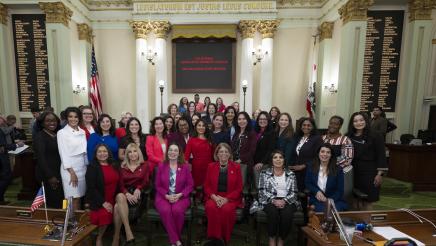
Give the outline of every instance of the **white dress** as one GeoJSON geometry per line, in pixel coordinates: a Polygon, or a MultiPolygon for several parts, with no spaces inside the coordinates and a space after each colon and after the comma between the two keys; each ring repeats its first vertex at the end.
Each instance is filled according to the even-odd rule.
{"type": "Polygon", "coordinates": [[[86,185],[85,176],[88,162],[86,153],[87,149],[87,142],[85,132],[83,129],[75,130],[67,124],[64,128],[58,131],[57,135],[57,139],[59,152],[61,159],[61,168],[60,170],[61,174],[64,193],[66,198],[70,197],[77,198],[84,196],[86,191],[86,185]],[[70,173],[66,170],[72,167],[78,179],[78,187],[73,187],[70,183],[71,178],[70,173]]]}

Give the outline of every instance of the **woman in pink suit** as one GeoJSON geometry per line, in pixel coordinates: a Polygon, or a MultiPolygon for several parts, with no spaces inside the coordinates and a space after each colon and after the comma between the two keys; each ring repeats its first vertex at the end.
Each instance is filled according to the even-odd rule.
{"type": "Polygon", "coordinates": [[[189,167],[185,162],[179,146],[175,143],[171,143],[168,148],[165,161],[159,164],[155,179],[156,194],[155,201],[155,206],[161,217],[164,226],[169,236],[170,245],[182,245],[181,241],[181,237],[184,221],[185,211],[189,208],[190,204],[189,196],[193,189],[193,181],[189,167]]]}
{"type": "Polygon", "coordinates": [[[167,131],[164,123],[164,119],[161,117],[156,117],[151,121],[150,131],[150,135],[147,136],[146,143],[146,149],[148,160],[149,170],[154,170],[154,166],[155,167],[164,160],[164,154],[167,150],[167,144],[166,135],[167,131]]]}
{"type": "Polygon", "coordinates": [[[208,220],[207,237],[212,238],[222,239],[228,244],[236,219],[236,208],[242,206],[242,194],[243,184],[240,164],[231,161],[231,149],[229,145],[225,143],[220,143],[216,148],[214,155],[216,162],[210,163],[208,167],[204,185],[205,198],[206,202],[205,205],[206,215],[208,220]]]}
{"type": "Polygon", "coordinates": [[[212,146],[211,135],[206,123],[203,119],[200,119],[196,122],[194,130],[193,137],[189,139],[186,146],[185,155],[185,159],[188,161],[192,154],[192,162],[191,160],[192,168],[192,174],[194,181],[195,187],[201,186],[203,185],[206,172],[208,164],[212,162],[213,152],[212,146]]]}

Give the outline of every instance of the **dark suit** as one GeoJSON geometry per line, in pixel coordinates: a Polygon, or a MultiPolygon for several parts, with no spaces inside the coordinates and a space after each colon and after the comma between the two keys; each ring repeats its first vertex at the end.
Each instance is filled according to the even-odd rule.
{"type": "MultiPolygon", "coordinates": [[[[102,169],[99,163],[93,163],[87,167],[86,176],[85,175],[87,188],[86,190],[85,199],[86,203],[88,203],[91,210],[96,210],[103,207],[102,206],[105,201],[105,183],[102,169]]],[[[116,194],[119,192],[117,191],[114,193],[116,194]]]]}

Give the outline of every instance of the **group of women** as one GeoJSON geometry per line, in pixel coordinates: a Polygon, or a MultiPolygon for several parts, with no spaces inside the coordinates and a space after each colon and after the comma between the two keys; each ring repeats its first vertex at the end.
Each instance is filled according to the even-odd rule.
{"type": "Polygon", "coordinates": [[[298,209],[307,207],[307,200],[298,198],[297,191],[309,190],[310,196],[309,202],[318,211],[322,210],[327,199],[333,199],[339,211],[347,209],[348,205],[343,198],[345,193],[353,184],[344,185],[344,172],[354,169],[354,187],[368,194],[367,207],[373,202],[378,200],[378,192],[386,166],[383,138],[369,129],[369,119],[365,113],[357,112],[352,115],[346,136],[339,133],[344,120],[338,116],[331,117],[326,135],[319,135],[313,119],[304,117],[297,120],[295,132],[291,116],[274,107],[269,111],[256,111],[253,121],[247,113],[232,106],[225,107],[222,114],[222,105],[208,104],[207,112],[203,117],[195,112],[196,104],[191,105],[186,98],[181,98],[179,106],[170,105],[167,117],[155,117],[151,122],[149,136],[143,133],[140,121],[129,113],[123,114],[116,130],[112,117],[104,113],[95,121],[91,107],[70,107],[65,110],[66,124],[62,129],[59,118],[53,113],[45,112],[38,118],[37,125],[40,130],[34,141],[38,162],[37,175],[45,184],[48,207],[60,207],[63,197],[72,197],[75,210],[81,207],[81,197],[91,210],[91,222],[99,226],[97,245],[102,245],[102,238],[108,225],[114,223],[113,245],[118,245],[120,238],[120,229],[124,224],[127,243],[134,242],[134,237],[129,222],[129,206],[139,206],[144,200],[143,189],[153,182],[156,193],[154,201],[172,245],[180,245],[185,212],[190,206],[190,194],[194,188],[203,186],[207,220],[207,235],[211,238],[218,238],[228,242],[236,219],[235,209],[250,205],[242,200],[242,187],[258,187],[258,202],[268,217],[268,233],[271,245],[282,245],[289,231],[293,214],[298,209]],[[255,173],[259,174],[259,181],[255,184],[255,173]]]}

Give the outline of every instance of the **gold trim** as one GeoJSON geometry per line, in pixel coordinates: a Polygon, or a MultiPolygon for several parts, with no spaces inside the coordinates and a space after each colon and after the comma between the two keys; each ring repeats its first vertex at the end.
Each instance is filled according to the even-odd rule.
{"type": "Polygon", "coordinates": [[[274,34],[278,27],[281,21],[279,20],[260,20],[258,24],[258,30],[261,34],[263,39],[264,38],[273,38],[274,36],[274,34]]]}
{"type": "Polygon", "coordinates": [[[89,42],[90,44],[92,41],[92,30],[89,25],[85,24],[87,23],[83,23],[81,24],[77,24],[78,32],[79,36],[79,40],[85,40],[89,42]]]}
{"type": "Polygon", "coordinates": [[[237,25],[233,24],[227,25],[223,24],[219,25],[209,24],[203,24],[205,25],[199,24],[201,25],[176,25],[172,26],[172,39],[181,38],[222,38],[227,37],[232,38],[236,38],[236,33],[237,25]]]}
{"type": "Polygon", "coordinates": [[[153,28],[150,22],[144,21],[131,21],[130,24],[131,28],[132,26],[133,31],[135,34],[135,38],[138,39],[147,39],[147,35],[151,32],[153,28]]]}
{"type": "Polygon", "coordinates": [[[320,33],[320,42],[324,40],[325,39],[332,39],[333,32],[334,26],[334,22],[324,22],[320,25],[319,29],[320,33]]]}
{"type": "Polygon", "coordinates": [[[342,20],[344,25],[350,21],[366,21],[367,19],[367,11],[370,6],[374,3],[374,0],[349,0],[349,1],[339,8],[338,12],[342,20]]]}
{"type": "Polygon", "coordinates": [[[6,25],[7,25],[8,9],[6,5],[0,3],[0,23],[6,25]]]}
{"type": "Polygon", "coordinates": [[[41,9],[46,15],[46,22],[49,23],[61,23],[68,27],[73,12],[61,2],[39,2],[39,6],[41,9]]]}
{"type": "Polygon", "coordinates": [[[152,21],[151,23],[153,28],[153,32],[155,33],[156,38],[159,38],[166,39],[167,36],[171,27],[169,21],[152,21]]]}
{"type": "Polygon", "coordinates": [[[436,7],[436,0],[409,0],[409,22],[411,22],[417,20],[432,20],[432,9],[436,7]]]}
{"type": "Polygon", "coordinates": [[[242,39],[249,38],[254,38],[254,37],[258,24],[259,21],[251,20],[241,20],[238,25],[238,31],[241,33],[242,39]]]}

